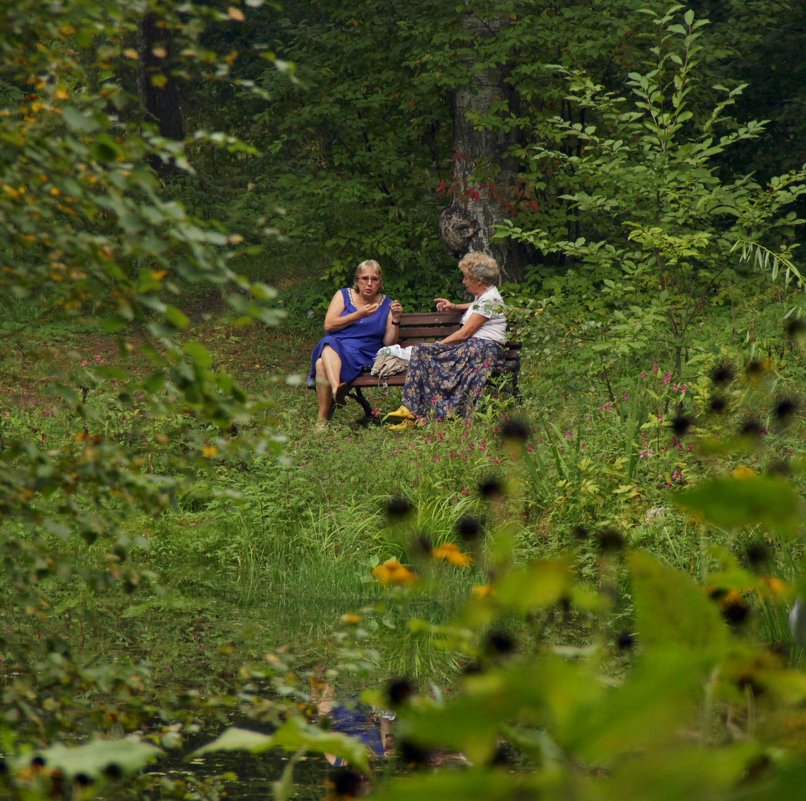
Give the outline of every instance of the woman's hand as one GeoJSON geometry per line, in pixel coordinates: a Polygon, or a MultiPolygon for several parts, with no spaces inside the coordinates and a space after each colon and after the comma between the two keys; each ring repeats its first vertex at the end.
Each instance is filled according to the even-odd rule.
{"type": "Polygon", "coordinates": [[[357,308],[358,313],[361,318],[365,318],[373,314],[380,308],[381,304],[379,301],[375,303],[371,304],[357,308]]]}
{"type": "Polygon", "coordinates": [[[393,300],[390,306],[390,310],[392,322],[396,324],[400,322],[400,319],[403,312],[403,308],[399,301],[393,300]]]}
{"type": "Polygon", "coordinates": [[[448,300],[443,298],[436,298],[434,301],[437,311],[443,312],[456,311],[456,304],[455,304],[448,300]]]}

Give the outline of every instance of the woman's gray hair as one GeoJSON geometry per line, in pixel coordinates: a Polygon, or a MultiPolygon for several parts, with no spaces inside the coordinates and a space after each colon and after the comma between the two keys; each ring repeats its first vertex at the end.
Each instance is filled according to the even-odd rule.
{"type": "Polygon", "coordinates": [[[459,262],[459,269],[473,280],[478,282],[487,286],[492,286],[497,285],[500,281],[500,271],[497,261],[489,255],[479,252],[470,252],[463,257],[459,262]]]}
{"type": "Polygon", "coordinates": [[[371,269],[375,271],[381,279],[379,289],[383,287],[383,272],[379,263],[373,259],[368,259],[359,263],[355,270],[354,274],[353,289],[358,289],[358,277],[365,269],[371,269]]]}

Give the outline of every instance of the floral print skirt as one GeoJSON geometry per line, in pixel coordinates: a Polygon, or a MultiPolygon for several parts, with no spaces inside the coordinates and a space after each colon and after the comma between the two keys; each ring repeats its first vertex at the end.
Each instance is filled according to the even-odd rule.
{"type": "Polygon", "coordinates": [[[453,416],[468,417],[472,412],[490,374],[504,364],[505,350],[501,344],[487,340],[473,338],[458,344],[424,343],[413,347],[402,398],[403,405],[418,417],[432,417],[440,420],[453,416]]]}

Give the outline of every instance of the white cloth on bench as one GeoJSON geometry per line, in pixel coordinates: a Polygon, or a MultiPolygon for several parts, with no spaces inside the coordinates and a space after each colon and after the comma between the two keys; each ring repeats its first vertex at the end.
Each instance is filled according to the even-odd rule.
{"type": "Polygon", "coordinates": [[[411,357],[412,346],[404,347],[397,344],[389,346],[384,346],[379,349],[376,355],[379,356],[394,356],[409,362],[411,357]]]}

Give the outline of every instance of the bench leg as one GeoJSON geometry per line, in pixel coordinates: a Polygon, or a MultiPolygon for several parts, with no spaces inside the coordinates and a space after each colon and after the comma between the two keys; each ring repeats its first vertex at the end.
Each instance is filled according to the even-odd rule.
{"type": "Polygon", "coordinates": [[[348,394],[348,396],[354,399],[362,407],[365,416],[365,420],[369,421],[372,417],[372,407],[365,397],[360,387],[353,387],[348,394]]]}

